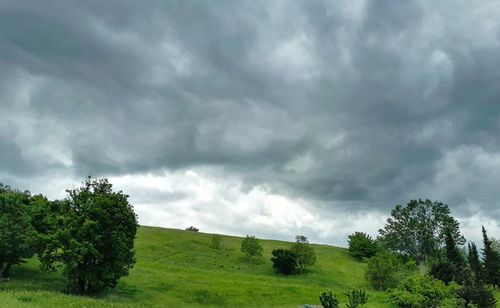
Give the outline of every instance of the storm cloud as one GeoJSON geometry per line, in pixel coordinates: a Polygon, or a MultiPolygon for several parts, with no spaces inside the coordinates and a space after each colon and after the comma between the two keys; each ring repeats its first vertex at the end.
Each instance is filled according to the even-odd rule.
{"type": "Polygon", "coordinates": [[[265,237],[292,238],[297,233],[306,233],[316,241],[344,243],[346,233],[355,230],[375,232],[394,205],[415,198],[437,199],[450,205],[453,212],[478,239],[481,222],[499,237],[500,117],[500,5],[494,1],[183,1],[0,1],[0,182],[57,197],[89,175],[109,177],[136,202],[142,224],[183,227],[197,223],[204,232],[255,233],[265,237]]]}

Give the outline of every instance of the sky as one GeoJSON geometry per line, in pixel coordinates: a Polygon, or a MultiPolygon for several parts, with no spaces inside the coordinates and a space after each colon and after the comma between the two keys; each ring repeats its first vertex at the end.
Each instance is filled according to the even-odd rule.
{"type": "Polygon", "coordinates": [[[499,1],[391,1],[357,0],[336,1],[224,0],[134,1],[0,0],[0,182],[55,198],[65,198],[67,189],[76,188],[88,176],[109,178],[116,189],[128,194],[142,224],[183,229],[192,225],[204,232],[293,240],[296,234],[304,234],[313,242],[346,246],[346,235],[358,230],[376,236],[394,206],[419,198],[446,202],[467,238],[479,243],[482,224],[494,238],[500,237],[500,7],[499,1]]]}

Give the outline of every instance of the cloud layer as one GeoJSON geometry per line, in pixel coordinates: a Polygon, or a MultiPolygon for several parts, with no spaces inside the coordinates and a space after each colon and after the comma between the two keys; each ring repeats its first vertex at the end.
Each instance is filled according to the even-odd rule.
{"type": "Polygon", "coordinates": [[[498,238],[500,161],[500,87],[500,5],[494,1],[443,2],[425,1],[386,2],[370,1],[209,1],[153,1],[146,3],[134,1],[87,1],[83,3],[44,0],[40,2],[22,1],[0,3],[0,181],[61,197],[67,185],[75,185],[87,175],[112,177],[139,204],[141,223],[180,227],[198,222],[213,232],[256,233],[270,237],[303,232],[320,241],[343,242],[344,233],[357,228],[374,232],[379,226],[369,226],[360,218],[373,216],[377,222],[397,203],[404,203],[413,198],[431,198],[448,203],[457,217],[474,217],[475,222],[489,224],[498,238]],[[202,189],[204,181],[215,183],[213,195],[202,189]],[[346,219],[356,222],[343,229],[341,223],[346,219]],[[172,183],[184,183],[169,190],[164,187],[172,183]],[[142,183],[163,183],[152,188],[142,183]]]}

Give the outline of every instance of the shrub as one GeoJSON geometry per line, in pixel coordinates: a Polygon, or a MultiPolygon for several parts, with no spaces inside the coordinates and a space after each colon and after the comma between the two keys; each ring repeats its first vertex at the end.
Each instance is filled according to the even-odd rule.
{"type": "Polygon", "coordinates": [[[356,232],[348,236],[348,244],[349,250],[352,255],[357,258],[369,258],[375,255],[378,249],[378,245],[368,234],[361,232],[356,232]]]}
{"type": "Polygon", "coordinates": [[[458,291],[458,295],[465,301],[466,307],[470,307],[471,304],[476,305],[481,308],[485,308],[496,307],[496,301],[493,293],[491,288],[487,287],[480,278],[476,277],[475,272],[471,268],[467,267],[460,273],[462,286],[458,291]]]}
{"type": "Polygon", "coordinates": [[[302,274],[303,269],[308,266],[313,265],[316,261],[316,257],[314,247],[308,243],[306,236],[296,236],[297,241],[292,246],[290,250],[297,255],[297,267],[302,274]]]}
{"type": "Polygon", "coordinates": [[[397,286],[389,292],[391,302],[398,307],[433,308],[442,307],[447,307],[451,308],[464,307],[464,301],[457,296],[457,292],[459,288],[458,284],[452,283],[446,286],[442,281],[435,279],[430,276],[417,274],[402,280],[397,286]]]}
{"type": "Polygon", "coordinates": [[[298,256],[293,252],[289,250],[283,249],[272,250],[273,257],[270,259],[273,263],[273,268],[275,271],[284,275],[290,275],[296,270],[297,266],[298,256]]]}
{"type": "Polygon", "coordinates": [[[191,227],[188,227],[184,230],[189,231],[198,232],[199,230],[199,229],[193,226],[189,226],[191,227]]]}
{"type": "Polygon", "coordinates": [[[60,262],[64,265],[63,273],[67,279],[69,291],[80,294],[97,293],[115,287],[121,277],[127,275],[135,262],[135,255],[133,249],[136,232],[138,226],[137,219],[132,207],[128,201],[128,196],[120,192],[113,192],[111,184],[105,179],[98,180],[89,178],[79,189],[68,190],[69,198],[60,204],[63,222],[56,234],[58,245],[53,242],[45,249],[43,261],[48,268],[55,262],[60,262]]]}
{"type": "Polygon", "coordinates": [[[348,298],[349,302],[347,305],[347,308],[356,308],[363,305],[367,303],[368,299],[368,296],[367,296],[365,291],[361,289],[355,289],[350,292],[347,292],[346,294],[348,298]]]}
{"type": "Polygon", "coordinates": [[[439,261],[441,262],[434,263],[431,267],[429,274],[433,277],[443,282],[448,285],[451,281],[453,281],[456,276],[457,269],[455,265],[453,263],[446,261],[439,261]]]}
{"type": "Polygon", "coordinates": [[[365,275],[367,279],[373,286],[375,289],[382,290],[395,286],[398,280],[408,272],[414,270],[415,264],[410,261],[404,264],[397,255],[387,252],[378,252],[376,255],[369,259],[365,275]]]}
{"type": "Polygon", "coordinates": [[[322,292],[319,297],[321,304],[324,308],[337,308],[339,307],[339,303],[337,298],[335,294],[330,290],[327,291],[323,292],[322,292]]]}
{"type": "Polygon", "coordinates": [[[261,245],[260,246],[259,241],[255,236],[251,236],[247,235],[245,239],[242,241],[241,248],[241,252],[245,254],[249,259],[250,263],[252,263],[252,259],[256,257],[262,257],[263,249],[261,245]]]}
{"type": "Polygon", "coordinates": [[[218,250],[221,248],[222,238],[222,236],[218,234],[213,234],[211,237],[211,248],[218,250]]]}

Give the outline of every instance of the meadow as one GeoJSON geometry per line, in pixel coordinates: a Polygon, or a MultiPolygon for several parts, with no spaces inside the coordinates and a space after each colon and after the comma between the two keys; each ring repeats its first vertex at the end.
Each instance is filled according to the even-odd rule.
{"type": "Polygon", "coordinates": [[[303,307],[305,303],[319,305],[318,295],[324,290],[331,289],[336,293],[344,308],[347,301],[345,292],[351,289],[360,287],[366,289],[369,296],[367,307],[390,307],[386,293],[374,291],[364,277],[365,263],[352,258],[346,249],[324,245],[314,245],[318,262],[302,275],[288,276],[280,276],[273,272],[270,257],[273,249],[290,247],[291,243],[271,240],[260,240],[265,252],[261,261],[250,264],[240,251],[241,237],[223,236],[221,250],[210,249],[210,234],[189,231],[148,227],[140,227],[136,238],[136,250],[137,262],[130,275],[122,279],[115,289],[96,297],[87,297],[64,294],[65,281],[60,272],[47,273],[39,270],[37,258],[30,259],[27,264],[14,267],[11,274],[11,280],[0,282],[0,307],[195,307],[199,306],[212,307],[303,307]]]}

